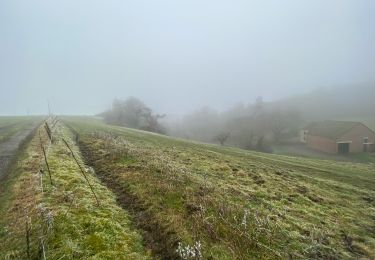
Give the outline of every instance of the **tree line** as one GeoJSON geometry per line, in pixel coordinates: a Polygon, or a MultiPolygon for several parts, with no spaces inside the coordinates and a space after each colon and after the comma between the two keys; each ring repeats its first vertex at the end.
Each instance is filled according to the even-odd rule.
{"type": "Polygon", "coordinates": [[[270,109],[260,96],[254,103],[247,105],[239,104],[225,111],[219,112],[209,107],[204,107],[184,116],[181,120],[172,122],[163,115],[156,114],[140,100],[134,97],[131,97],[125,100],[114,99],[111,109],[100,114],[106,123],[115,125],[124,126],[132,128],[200,141],[235,146],[246,149],[268,152],[272,152],[271,144],[282,142],[290,138],[298,135],[298,130],[302,121],[301,115],[295,110],[270,109]]]}
{"type": "Polygon", "coordinates": [[[166,129],[159,123],[159,119],[164,117],[165,115],[154,114],[151,108],[147,107],[139,98],[131,97],[125,100],[116,99],[113,101],[111,109],[110,109],[98,115],[103,118],[104,122],[114,125],[123,126],[131,128],[163,134],[167,133],[166,129]]]}
{"type": "Polygon", "coordinates": [[[173,124],[168,127],[172,135],[194,140],[217,143],[223,145],[229,145],[251,150],[256,150],[266,152],[272,152],[271,144],[283,142],[297,136],[300,127],[303,122],[302,117],[297,110],[290,109],[286,110],[273,108],[271,109],[264,103],[262,98],[258,97],[255,102],[248,105],[239,104],[228,110],[220,112],[208,107],[200,109],[184,117],[179,124],[173,124]]]}

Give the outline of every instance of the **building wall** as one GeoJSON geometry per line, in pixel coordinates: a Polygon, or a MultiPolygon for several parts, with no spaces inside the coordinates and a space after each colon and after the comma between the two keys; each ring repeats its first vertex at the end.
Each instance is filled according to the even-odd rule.
{"type": "Polygon", "coordinates": [[[318,136],[308,135],[307,136],[307,146],[313,149],[328,153],[337,153],[337,145],[335,140],[332,140],[328,138],[318,136]]]}
{"type": "Polygon", "coordinates": [[[359,124],[347,133],[340,137],[337,141],[352,141],[349,152],[352,153],[362,152],[363,150],[363,141],[364,137],[368,137],[368,142],[373,143],[375,142],[375,133],[374,133],[362,124],[359,124]]]}
{"type": "Polygon", "coordinates": [[[304,143],[308,142],[307,141],[308,130],[301,130],[300,133],[300,142],[304,143]]]}

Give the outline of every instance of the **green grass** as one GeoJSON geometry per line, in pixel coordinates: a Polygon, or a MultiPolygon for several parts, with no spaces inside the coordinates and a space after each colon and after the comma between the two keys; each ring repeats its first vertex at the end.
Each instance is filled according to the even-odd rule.
{"type": "Polygon", "coordinates": [[[40,224],[35,209],[36,204],[39,199],[38,192],[35,190],[38,185],[38,179],[36,174],[39,169],[39,165],[40,157],[37,151],[40,146],[36,138],[31,136],[20,148],[16,155],[17,159],[9,170],[9,174],[3,177],[0,186],[0,242],[0,259],[15,259],[26,258],[26,223],[30,221],[34,225],[30,225],[32,234],[30,235],[31,241],[30,245],[36,249],[38,246],[37,240],[38,234],[34,228],[40,224]]]}
{"type": "Polygon", "coordinates": [[[174,238],[166,241],[173,250],[177,249],[175,237],[183,247],[192,246],[199,241],[202,245],[201,251],[204,258],[225,259],[248,259],[255,258],[270,259],[291,257],[296,258],[373,258],[375,249],[374,227],[375,165],[265,154],[232,148],[186,141],[119,127],[105,125],[95,118],[66,118],[65,121],[79,133],[82,147],[88,151],[88,156],[100,174],[106,178],[109,185],[113,182],[123,187],[123,191],[135,198],[138,205],[142,205],[140,212],[146,212],[150,222],[159,225],[174,238]]]}
{"type": "Polygon", "coordinates": [[[375,163],[375,152],[370,153],[368,152],[348,154],[346,155],[332,154],[320,152],[307,147],[305,144],[297,144],[280,144],[272,146],[273,152],[274,154],[291,156],[318,159],[333,161],[351,162],[358,163],[375,163]]]}
{"type": "MultiPolygon", "coordinates": [[[[53,183],[51,187],[41,151],[38,133],[20,152],[19,158],[0,194],[0,258],[26,258],[25,224],[29,220],[31,224],[31,253],[34,258],[41,257],[39,251],[42,236],[47,259],[125,259],[174,258],[186,254],[186,249],[195,247],[195,258],[212,259],[250,259],[321,258],[343,259],[354,258],[373,259],[375,255],[374,219],[375,193],[375,166],[371,164],[331,161],[260,153],[177,139],[121,127],[109,126],[92,117],[65,117],[53,133],[55,141],[48,150],[48,157],[53,183]],[[100,202],[98,207],[92,192],[62,138],[67,140],[80,164],[83,168],[100,202]],[[41,165],[45,169],[41,186],[39,170],[41,165]],[[75,142],[75,131],[79,134],[80,151],[75,142]],[[94,167],[95,172],[88,167],[86,162],[94,167]]],[[[44,129],[40,128],[44,145],[49,141],[44,129]]]]}
{"type": "MultiPolygon", "coordinates": [[[[45,166],[38,132],[22,152],[14,168],[10,173],[10,177],[0,194],[0,259],[27,259],[26,223],[29,223],[30,231],[30,259],[43,259],[40,247],[44,245],[44,253],[47,259],[150,259],[149,254],[143,246],[142,238],[132,226],[127,213],[117,205],[114,194],[104,187],[89,168],[82,161],[79,150],[73,141],[71,132],[58,123],[53,133],[55,140],[50,146],[47,153],[53,184],[52,186],[45,166]],[[80,164],[83,168],[94,191],[99,200],[98,206],[88,184],[71,154],[63,142],[62,137],[68,142],[80,164]],[[40,175],[39,170],[42,165],[45,174],[40,175]]],[[[48,147],[49,140],[43,127],[39,127],[44,147],[48,147]]]]}
{"type": "Polygon", "coordinates": [[[147,259],[147,255],[144,251],[140,235],[130,228],[129,219],[126,214],[121,208],[117,206],[114,195],[107,189],[87,170],[88,177],[99,200],[100,206],[96,206],[96,201],[78,166],[70,154],[68,149],[61,140],[62,137],[68,140],[75,154],[79,159],[79,163],[84,166],[83,162],[80,158],[80,152],[72,141],[70,133],[61,127],[58,135],[60,139],[53,144],[48,156],[54,184],[52,187],[49,183],[47,176],[44,182],[45,190],[44,200],[45,206],[54,214],[53,232],[48,239],[48,258],[52,259],[69,258],[73,256],[78,258],[93,259],[147,259]]]}
{"type": "MultiPolygon", "coordinates": [[[[16,195],[14,192],[14,187],[19,180],[20,176],[23,172],[23,168],[25,167],[24,162],[27,161],[28,156],[28,152],[24,149],[28,144],[31,141],[27,138],[21,142],[19,151],[14,154],[15,159],[13,165],[12,162],[8,171],[12,173],[6,176],[1,176],[0,189],[0,238],[6,234],[6,228],[4,222],[6,212],[9,208],[11,203],[14,199],[16,195]]],[[[38,122],[41,120],[41,117],[8,116],[7,116],[0,116],[0,146],[4,142],[8,140],[11,136],[17,132],[25,129],[31,123],[35,121],[38,122]]]]}
{"type": "Polygon", "coordinates": [[[20,122],[24,121],[30,118],[31,117],[21,116],[0,116],[0,127],[6,126],[9,125],[20,122]]]}
{"type": "Polygon", "coordinates": [[[0,144],[4,142],[9,139],[12,135],[28,126],[31,122],[36,121],[40,121],[42,117],[36,117],[16,116],[10,116],[4,117],[6,116],[1,116],[0,119],[0,144]]]}

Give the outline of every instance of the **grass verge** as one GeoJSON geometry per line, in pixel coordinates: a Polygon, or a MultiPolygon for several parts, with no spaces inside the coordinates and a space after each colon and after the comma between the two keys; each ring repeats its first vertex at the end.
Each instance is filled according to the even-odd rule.
{"type": "Polygon", "coordinates": [[[374,166],[366,164],[344,163],[264,154],[190,142],[123,128],[104,125],[95,120],[68,119],[68,123],[80,134],[80,142],[87,157],[101,176],[117,194],[130,194],[133,201],[124,201],[125,206],[135,209],[134,216],[146,214],[144,222],[153,223],[146,228],[156,229],[146,232],[156,233],[160,225],[166,235],[163,239],[164,247],[184,258],[193,258],[201,255],[204,259],[244,259],[325,258],[337,259],[348,258],[373,258],[375,245],[374,232],[374,166]]]}
{"type": "Polygon", "coordinates": [[[0,243],[0,258],[25,258],[70,259],[74,258],[85,259],[149,259],[151,254],[144,249],[141,236],[133,228],[126,212],[116,205],[115,196],[99,182],[90,168],[86,167],[74,142],[71,138],[71,133],[58,122],[53,132],[54,142],[48,146],[49,140],[43,127],[39,128],[41,139],[46,151],[53,184],[51,185],[41,150],[39,134],[35,135],[25,150],[25,154],[19,159],[15,170],[18,177],[13,180],[14,186],[6,193],[10,196],[4,196],[2,217],[0,224],[1,238],[4,243],[0,243]],[[87,177],[100,202],[99,207],[88,185],[70,151],[62,140],[62,137],[66,140],[87,177]]]}

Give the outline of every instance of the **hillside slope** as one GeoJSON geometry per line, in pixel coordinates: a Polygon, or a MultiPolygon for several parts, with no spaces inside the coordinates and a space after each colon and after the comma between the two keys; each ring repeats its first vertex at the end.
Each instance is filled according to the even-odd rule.
{"type": "Polygon", "coordinates": [[[149,253],[144,249],[141,237],[131,225],[128,214],[122,209],[116,205],[114,194],[101,184],[95,176],[94,172],[83,163],[79,150],[74,141],[72,133],[63,125],[55,120],[48,119],[36,132],[19,152],[17,161],[5,179],[0,185],[0,259],[150,259],[149,253]],[[50,134],[45,130],[48,123],[50,134]]]}
{"type": "Polygon", "coordinates": [[[296,258],[328,258],[339,259],[356,257],[371,258],[375,257],[374,219],[375,193],[375,168],[373,164],[359,164],[299,158],[265,154],[218,146],[191,142],[124,128],[105,125],[95,119],[85,118],[66,118],[65,122],[78,134],[80,146],[87,162],[93,166],[101,180],[116,194],[118,204],[129,211],[135,224],[154,253],[170,258],[179,257],[185,258],[200,257],[207,259],[246,259],[253,258],[270,259],[291,257],[296,258]]]}
{"type": "Polygon", "coordinates": [[[9,166],[17,151],[20,146],[36,127],[41,123],[42,119],[41,117],[0,117],[0,179],[4,177],[9,166]]]}
{"type": "Polygon", "coordinates": [[[284,98],[268,104],[269,107],[275,109],[291,109],[299,111],[304,119],[308,122],[314,120],[338,119],[360,121],[374,127],[375,118],[374,114],[375,108],[375,82],[369,82],[360,84],[337,87],[325,88],[317,89],[308,93],[284,98]]]}

